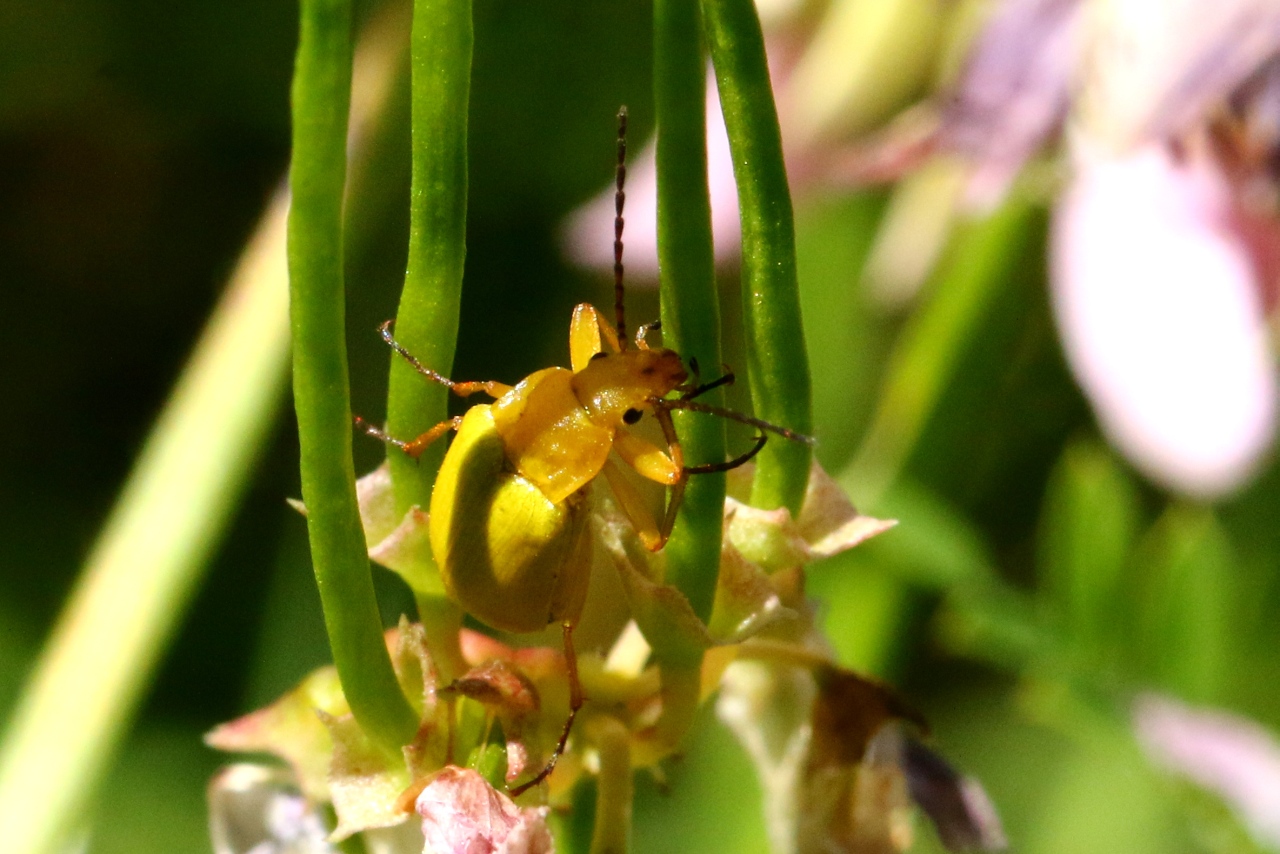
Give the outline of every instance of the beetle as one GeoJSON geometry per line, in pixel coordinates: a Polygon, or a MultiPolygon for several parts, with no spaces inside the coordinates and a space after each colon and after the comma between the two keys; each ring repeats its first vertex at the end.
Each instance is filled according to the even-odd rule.
{"type": "Polygon", "coordinates": [[[537,371],[513,386],[497,382],[455,382],[426,367],[394,338],[390,320],[379,329],[384,340],[422,375],[464,397],[483,392],[495,400],[475,405],[406,442],[359,421],[365,431],[415,458],[446,433],[457,431],[441,465],[430,500],[428,536],[447,594],[473,617],[494,628],[515,633],[538,632],[554,622],[562,624],[570,687],[570,716],[551,761],[534,779],[512,790],[516,795],[546,778],[563,749],[575,716],[583,701],[571,636],[584,605],[591,565],[590,487],[602,474],[645,547],[656,552],[668,541],[688,476],[730,469],[744,464],[763,447],[767,430],[801,442],[812,440],[781,427],[693,400],[696,396],[733,380],[731,373],[704,385],[693,379],[675,350],[649,346],[647,339],[657,323],[640,326],[633,343],[628,340],[623,306],[622,241],[625,169],[625,107],[619,116],[615,233],[615,324],[610,325],[596,308],[584,303],[574,308],[570,326],[570,368],[552,367],[537,371]],[[727,461],[687,467],[670,414],[671,409],[691,409],[728,417],[762,429],[752,450],[727,461]],[[671,490],[661,520],[655,517],[620,465],[671,490]],[[646,413],[655,416],[667,446],[665,450],[630,430],[646,413]]]}
{"type": "Polygon", "coordinates": [[[570,715],[553,758],[535,778],[511,791],[515,796],[546,778],[564,747],[575,715],[583,703],[571,635],[584,606],[591,566],[590,490],[602,474],[646,549],[661,550],[670,534],[688,476],[727,470],[744,464],[765,445],[763,431],[749,451],[729,461],[687,467],[670,416],[671,409],[692,409],[730,417],[796,439],[806,439],[791,431],[693,400],[697,395],[732,380],[731,374],[707,384],[691,384],[682,360],[673,350],[648,347],[645,338],[652,325],[640,329],[634,348],[628,348],[592,305],[580,304],[573,311],[570,335],[571,369],[555,367],[539,370],[512,387],[498,382],[452,382],[426,367],[393,338],[389,322],[380,329],[385,340],[420,373],[463,397],[481,391],[495,398],[493,403],[472,405],[463,416],[447,419],[411,441],[400,441],[364,423],[364,430],[416,458],[432,443],[450,431],[457,431],[440,468],[430,502],[428,536],[447,594],[473,617],[494,628],[515,633],[537,632],[554,623],[561,623],[570,682],[570,715]],[[661,522],[649,511],[645,500],[623,472],[618,461],[671,490],[661,522]],[[667,451],[629,431],[648,412],[655,416],[669,445],[667,451]],[[675,390],[683,393],[675,400],[664,399],[675,390]]]}

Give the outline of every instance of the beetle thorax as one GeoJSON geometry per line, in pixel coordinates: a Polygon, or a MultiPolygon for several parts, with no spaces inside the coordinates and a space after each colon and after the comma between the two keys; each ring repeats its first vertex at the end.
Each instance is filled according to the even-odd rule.
{"type": "Polygon", "coordinates": [[[646,410],[651,399],[663,397],[687,380],[688,376],[679,355],[671,350],[658,348],[646,350],[628,350],[616,353],[600,353],[573,377],[573,389],[579,401],[595,419],[613,424],[620,423],[627,410],[646,410]]]}

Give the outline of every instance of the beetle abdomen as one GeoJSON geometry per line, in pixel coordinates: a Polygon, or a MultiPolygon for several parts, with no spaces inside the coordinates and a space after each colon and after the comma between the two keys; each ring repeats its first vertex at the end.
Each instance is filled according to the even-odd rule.
{"type": "Polygon", "coordinates": [[[432,496],[429,529],[432,548],[448,594],[474,616],[494,628],[514,632],[539,631],[552,621],[576,621],[582,597],[575,593],[586,588],[590,551],[582,544],[587,534],[588,501],[584,490],[552,503],[535,484],[512,470],[488,405],[477,405],[466,413],[439,473],[432,496]]]}

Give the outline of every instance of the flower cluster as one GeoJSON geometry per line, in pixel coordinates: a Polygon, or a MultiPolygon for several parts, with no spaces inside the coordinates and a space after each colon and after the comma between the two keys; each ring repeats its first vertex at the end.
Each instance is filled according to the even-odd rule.
{"type": "MultiPolygon", "coordinates": [[[[330,851],[335,841],[360,832],[371,850],[389,852],[500,852],[530,854],[552,850],[547,809],[567,806],[572,788],[586,776],[598,779],[596,841],[617,833],[625,845],[633,772],[656,765],[679,750],[680,718],[719,691],[719,713],[755,758],[767,788],[770,830],[776,850],[898,851],[909,843],[908,807],[912,797],[936,820],[942,839],[958,850],[1002,845],[998,822],[977,785],[957,775],[921,743],[925,722],[889,689],[836,666],[814,626],[812,606],[803,595],[805,564],[851,547],[893,525],[859,514],[825,473],[815,465],[803,512],[759,511],[730,497],[726,507],[724,551],[713,616],[703,624],[678,591],[662,582],[665,555],[644,550],[624,515],[605,497],[597,498],[593,515],[598,548],[595,587],[582,620],[578,672],[587,700],[548,782],[512,799],[507,787],[547,761],[556,750],[569,709],[568,662],[549,638],[521,648],[465,628],[458,638],[467,673],[442,685],[422,626],[405,621],[385,635],[401,686],[421,714],[418,735],[399,755],[387,754],[365,736],[350,713],[333,667],[321,668],[272,705],[215,729],[206,740],[222,750],[265,752],[285,760],[291,773],[241,768],[218,777],[210,791],[217,854],[272,850],[330,851]],[[328,834],[318,832],[324,806],[331,806],[337,821],[328,834]],[[789,733],[782,757],[764,747],[779,732],[789,733]],[[667,666],[672,650],[687,652],[688,672],[667,666]]],[[[371,556],[415,585],[422,583],[425,515],[416,509],[396,520],[391,509],[389,478],[382,468],[362,480],[359,491],[371,556]]],[[[750,471],[733,472],[731,492],[749,482],[750,471]]]]}

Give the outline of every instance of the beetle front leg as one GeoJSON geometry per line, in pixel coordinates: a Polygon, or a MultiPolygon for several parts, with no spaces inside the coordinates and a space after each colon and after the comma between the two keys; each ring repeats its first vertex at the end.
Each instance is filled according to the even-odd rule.
{"type": "MultiPolygon", "coordinates": [[[[654,410],[668,443],[669,453],[649,442],[633,435],[623,428],[617,430],[614,441],[614,449],[622,460],[642,476],[671,488],[661,523],[657,523],[636,491],[620,472],[614,472],[609,481],[646,548],[652,551],[660,550],[665,544],[674,526],[677,513],[681,504],[689,470],[685,468],[682,449],[668,413],[662,410],[654,410]]],[[[611,474],[606,466],[606,477],[611,474]]]]}
{"type": "Polygon", "coordinates": [[[614,461],[610,460],[605,463],[602,471],[612,490],[620,509],[634,528],[643,546],[650,551],[657,551],[664,547],[671,530],[665,517],[661,526],[650,510],[646,499],[628,479],[614,461]]]}

